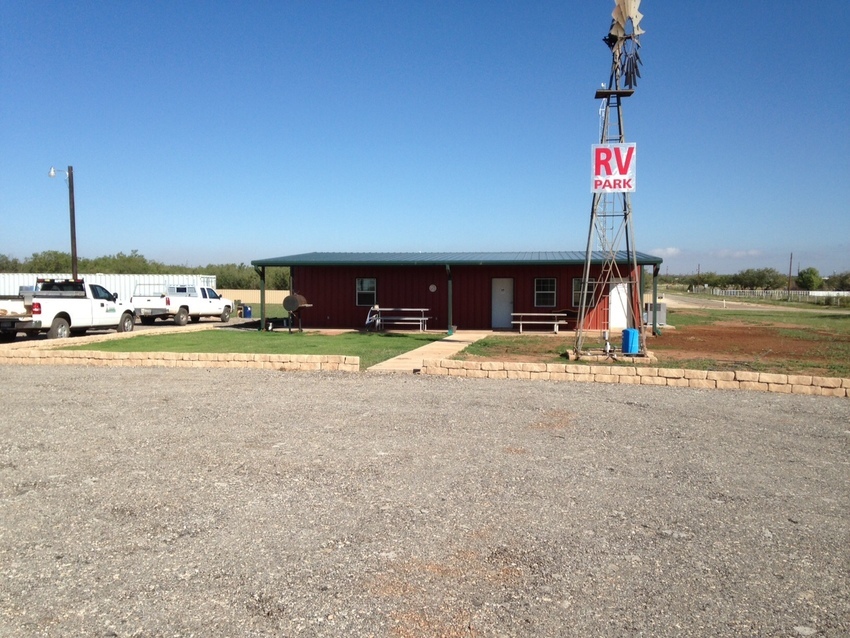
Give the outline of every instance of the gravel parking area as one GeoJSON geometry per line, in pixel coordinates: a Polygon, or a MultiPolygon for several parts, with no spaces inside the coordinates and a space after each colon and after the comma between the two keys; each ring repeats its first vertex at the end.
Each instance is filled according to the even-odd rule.
{"type": "Polygon", "coordinates": [[[850,400],[837,398],[614,385],[478,380],[411,375],[281,373],[268,371],[28,366],[0,366],[4,395],[0,420],[0,636],[309,636],[448,637],[510,636],[849,636],[850,626],[850,400]]]}

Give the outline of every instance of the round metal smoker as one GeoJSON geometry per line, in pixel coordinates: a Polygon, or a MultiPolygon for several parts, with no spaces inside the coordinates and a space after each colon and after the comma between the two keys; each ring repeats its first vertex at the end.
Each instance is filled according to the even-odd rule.
{"type": "Polygon", "coordinates": [[[302,331],[301,320],[301,309],[313,306],[309,304],[304,296],[299,294],[291,294],[284,298],[283,304],[284,309],[288,311],[290,315],[288,323],[290,333],[292,329],[293,318],[297,318],[298,322],[298,328],[299,332],[302,331]]]}

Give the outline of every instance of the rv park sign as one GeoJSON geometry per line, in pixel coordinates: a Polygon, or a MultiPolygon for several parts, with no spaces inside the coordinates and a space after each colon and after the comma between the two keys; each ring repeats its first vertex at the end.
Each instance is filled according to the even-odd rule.
{"type": "Polygon", "coordinates": [[[635,172],[636,162],[636,143],[624,143],[622,144],[601,144],[592,146],[592,193],[598,193],[635,192],[636,176],[635,172]]]}

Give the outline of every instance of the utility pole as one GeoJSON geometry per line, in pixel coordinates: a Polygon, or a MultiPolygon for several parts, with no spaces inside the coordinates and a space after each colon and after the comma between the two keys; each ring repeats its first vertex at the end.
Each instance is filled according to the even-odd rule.
{"type": "Polygon", "coordinates": [[[791,295],[792,275],[793,257],[793,253],[791,253],[789,265],[787,292],[788,301],[791,302],[791,295]]]}
{"type": "MultiPolygon", "coordinates": [[[[73,174],[73,166],[69,165],[67,171],[59,171],[66,172],[69,192],[70,225],[71,241],[72,276],[76,281],[78,273],[78,265],[76,242],[75,213],[74,179],[73,174]]],[[[52,178],[56,176],[56,169],[51,166],[48,176],[52,178]]]]}
{"type": "Polygon", "coordinates": [[[68,165],[68,172],[69,203],[70,215],[71,243],[72,271],[72,277],[75,281],[78,277],[78,265],[76,237],[75,214],[75,204],[74,187],[73,166],[68,165]]]}

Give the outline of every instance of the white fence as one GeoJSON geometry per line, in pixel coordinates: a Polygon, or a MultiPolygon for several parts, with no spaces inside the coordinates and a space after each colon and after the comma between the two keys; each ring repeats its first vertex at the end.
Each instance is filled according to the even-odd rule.
{"type": "Polygon", "coordinates": [[[728,297],[757,298],[761,298],[781,300],[788,300],[789,298],[794,301],[807,302],[814,298],[841,297],[850,297],[850,291],[830,291],[776,290],[744,290],[712,288],[711,295],[728,297]]]}
{"type": "MultiPolygon", "coordinates": [[[[259,307],[260,301],[260,289],[247,290],[243,289],[218,289],[217,292],[221,295],[232,300],[238,300],[243,304],[253,304],[259,307]]],[[[267,290],[265,292],[265,300],[267,305],[282,305],[285,297],[289,295],[289,290],[267,290]]]]}

